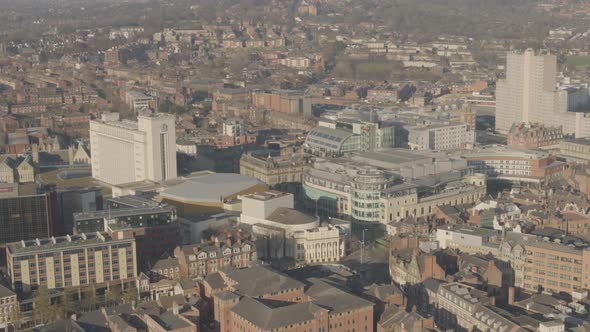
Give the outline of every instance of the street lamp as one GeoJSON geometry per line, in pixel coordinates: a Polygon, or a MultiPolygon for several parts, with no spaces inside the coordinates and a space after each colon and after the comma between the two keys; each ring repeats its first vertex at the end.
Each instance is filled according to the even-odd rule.
{"type": "Polygon", "coordinates": [[[361,264],[365,263],[364,262],[364,254],[365,236],[365,231],[368,229],[364,228],[363,227],[362,233],[361,250],[361,264]]]}

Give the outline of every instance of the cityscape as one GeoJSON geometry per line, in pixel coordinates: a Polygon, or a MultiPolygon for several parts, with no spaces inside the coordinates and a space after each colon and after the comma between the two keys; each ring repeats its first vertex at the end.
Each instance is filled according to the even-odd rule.
{"type": "Polygon", "coordinates": [[[473,332],[590,332],[590,0],[0,0],[0,332],[473,332]]]}

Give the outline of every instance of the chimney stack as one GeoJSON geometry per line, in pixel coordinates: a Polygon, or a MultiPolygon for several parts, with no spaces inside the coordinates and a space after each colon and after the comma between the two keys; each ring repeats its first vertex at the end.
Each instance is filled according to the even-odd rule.
{"type": "Polygon", "coordinates": [[[508,288],[508,304],[510,305],[514,305],[515,299],[515,294],[516,290],[515,287],[512,286],[508,288]]]}
{"type": "Polygon", "coordinates": [[[172,311],[174,315],[178,315],[179,313],[179,307],[176,301],[173,301],[172,306],[172,311]]]}

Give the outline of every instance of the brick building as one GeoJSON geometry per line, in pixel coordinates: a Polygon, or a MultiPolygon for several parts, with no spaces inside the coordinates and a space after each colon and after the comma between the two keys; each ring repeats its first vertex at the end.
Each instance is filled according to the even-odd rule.
{"type": "Polygon", "coordinates": [[[541,124],[526,124],[522,123],[520,124],[516,124],[511,127],[508,133],[507,140],[507,145],[514,147],[532,149],[551,146],[558,146],[563,136],[562,127],[547,127],[541,124]]]}
{"type": "Polygon", "coordinates": [[[223,284],[212,298],[216,321],[219,327],[219,331],[225,332],[236,331],[282,331],[295,332],[312,330],[317,331],[373,331],[373,303],[339,289],[323,281],[313,278],[307,280],[307,285],[276,272],[268,268],[258,266],[253,268],[232,271],[228,273],[220,272],[216,282],[210,278],[204,283],[215,282],[223,284]],[[283,303],[281,306],[272,305],[272,303],[283,303]]]}
{"type": "Polygon", "coordinates": [[[254,91],[252,94],[252,102],[255,107],[273,112],[299,114],[307,116],[311,116],[311,99],[304,96],[300,91],[284,90],[272,90],[270,91],[254,91]]]}
{"type": "Polygon", "coordinates": [[[590,289],[590,249],[586,248],[584,249],[553,242],[535,242],[526,246],[527,253],[525,266],[524,289],[535,292],[540,290],[553,293],[565,292],[570,294],[575,290],[590,289]]]}
{"type": "Polygon", "coordinates": [[[213,241],[213,243],[190,245],[175,248],[174,255],[177,258],[181,273],[192,278],[200,276],[202,277],[215,272],[225,267],[231,267],[240,268],[247,267],[257,260],[256,248],[255,244],[249,241],[243,241],[240,239],[233,240],[229,239],[225,242],[213,241]]]}
{"type": "Polygon", "coordinates": [[[544,182],[554,178],[561,177],[566,163],[558,161],[556,157],[545,152],[504,146],[495,146],[475,151],[466,157],[469,166],[474,166],[476,172],[485,174],[491,179],[526,182],[544,182]]]}

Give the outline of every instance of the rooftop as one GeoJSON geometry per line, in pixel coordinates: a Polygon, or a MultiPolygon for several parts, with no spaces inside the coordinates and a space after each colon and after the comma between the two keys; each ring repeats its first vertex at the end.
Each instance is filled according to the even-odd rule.
{"type": "Polygon", "coordinates": [[[585,145],[590,145],[590,137],[582,137],[584,138],[579,138],[568,140],[566,140],[567,143],[571,143],[585,145]]]}
{"type": "Polygon", "coordinates": [[[540,159],[549,157],[548,153],[543,151],[512,147],[501,145],[496,145],[472,150],[467,156],[468,159],[472,158],[485,157],[508,157],[524,159],[540,159]]]}
{"type": "Polygon", "coordinates": [[[495,233],[495,231],[491,229],[487,229],[478,227],[473,227],[465,225],[443,225],[438,228],[438,230],[445,230],[454,232],[459,233],[472,235],[479,236],[484,236],[491,235],[495,233]]]}
{"type": "Polygon", "coordinates": [[[134,216],[150,214],[159,213],[169,213],[174,211],[176,207],[170,206],[156,206],[154,207],[130,208],[113,209],[76,213],[74,214],[74,218],[77,222],[78,220],[93,219],[99,219],[108,218],[106,219],[114,218],[130,216],[134,216]]]}
{"type": "Polygon", "coordinates": [[[307,224],[317,221],[317,217],[306,214],[297,210],[283,207],[279,207],[272,213],[267,217],[268,220],[276,222],[282,224],[296,225],[307,224]]]}
{"type": "Polygon", "coordinates": [[[132,239],[124,240],[113,240],[107,233],[95,233],[87,234],[83,233],[78,235],[68,235],[61,237],[54,237],[9,243],[7,246],[11,254],[30,254],[50,250],[62,250],[68,248],[79,246],[89,246],[94,244],[98,245],[106,242],[123,241],[132,241],[132,239]]]}
{"type": "Polygon", "coordinates": [[[306,291],[305,294],[311,298],[313,302],[321,307],[329,309],[331,313],[344,313],[361,308],[372,307],[374,303],[339,289],[317,278],[312,278],[307,280],[312,284],[306,291]]]}
{"type": "Polygon", "coordinates": [[[291,194],[285,192],[273,191],[267,191],[263,192],[260,192],[244,196],[245,198],[254,199],[252,200],[266,201],[280,197],[291,195],[291,194]]]}
{"type": "Polygon", "coordinates": [[[177,315],[176,315],[169,311],[167,311],[162,314],[157,316],[154,315],[150,316],[153,320],[157,322],[161,327],[168,331],[186,328],[190,327],[191,325],[177,315]]]}
{"type": "Polygon", "coordinates": [[[12,296],[16,296],[16,293],[14,292],[10,289],[4,286],[0,285],[0,298],[3,298],[12,296]]]}
{"type": "Polygon", "coordinates": [[[278,292],[302,288],[305,286],[302,283],[298,281],[264,266],[254,266],[246,269],[232,269],[226,273],[228,278],[238,283],[234,287],[239,294],[252,297],[256,297],[278,292]]]}
{"type": "Polygon", "coordinates": [[[562,253],[577,255],[582,255],[582,251],[581,248],[577,248],[572,245],[567,245],[559,243],[554,242],[540,241],[535,242],[527,244],[527,249],[537,248],[540,249],[555,251],[562,253]]]}
{"type": "Polygon", "coordinates": [[[187,178],[184,182],[170,187],[166,189],[160,194],[162,198],[184,202],[222,202],[226,197],[237,194],[257,185],[265,185],[260,180],[253,178],[231,173],[214,173],[212,174],[203,174],[196,176],[187,178]]]}
{"type": "Polygon", "coordinates": [[[276,308],[272,308],[252,298],[245,297],[236,305],[231,309],[234,313],[248,321],[262,330],[267,331],[287,327],[291,325],[313,321],[314,315],[317,311],[322,310],[319,306],[309,302],[303,303],[299,303],[276,308]]]}

